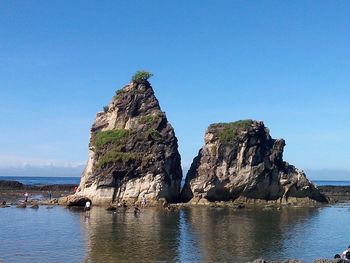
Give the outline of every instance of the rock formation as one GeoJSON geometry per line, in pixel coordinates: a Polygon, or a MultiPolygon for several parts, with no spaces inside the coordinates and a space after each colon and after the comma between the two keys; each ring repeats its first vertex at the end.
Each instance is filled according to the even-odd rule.
{"type": "Polygon", "coordinates": [[[254,203],[270,201],[281,203],[300,203],[304,202],[311,203],[315,201],[326,202],[327,200],[312,183],[308,180],[303,172],[283,161],[282,157],[285,144],[283,139],[272,139],[269,134],[269,130],[264,126],[263,122],[247,120],[230,123],[220,123],[210,125],[205,134],[205,144],[194,159],[186,178],[185,184],[181,194],[182,200],[197,204],[203,204],[215,201],[230,201],[254,203]]]}
{"type": "Polygon", "coordinates": [[[146,79],[141,81],[134,81],[116,92],[111,103],[104,108],[104,112],[97,113],[96,119],[91,129],[88,161],[80,182],[76,195],[89,198],[93,204],[107,204],[123,200],[134,202],[140,201],[143,196],[149,201],[156,201],[162,198],[172,202],[178,198],[180,191],[180,185],[182,174],[177,142],[173,129],[167,120],[165,113],[161,111],[158,101],[150,84],[146,79]]]}

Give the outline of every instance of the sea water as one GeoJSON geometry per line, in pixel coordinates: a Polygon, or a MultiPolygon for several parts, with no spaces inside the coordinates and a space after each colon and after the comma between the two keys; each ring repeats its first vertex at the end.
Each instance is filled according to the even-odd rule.
{"type": "Polygon", "coordinates": [[[301,259],[308,263],[317,258],[332,258],[336,253],[340,253],[350,244],[346,233],[350,233],[349,214],[349,204],[333,205],[317,208],[299,208],[285,207],[280,210],[247,209],[235,210],[231,208],[215,208],[205,207],[185,208],[172,212],[151,208],[145,209],[136,217],[132,209],[118,212],[110,212],[96,206],[89,212],[74,210],[58,206],[51,208],[42,206],[38,209],[21,209],[13,207],[0,209],[0,261],[9,262],[238,262],[236,263],[251,261],[257,258],[273,259],[301,259]]]}
{"type": "MultiPolygon", "coordinates": [[[[49,208],[42,206],[38,209],[20,209],[13,207],[0,209],[0,262],[120,262],[246,262],[262,257],[270,260],[296,258],[309,262],[317,258],[332,258],[336,253],[340,253],[350,244],[347,235],[350,231],[349,217],[350,203],[334,205],[329,205],[318,208],[298,208],[286,207],[279,210],[246,209],[238,210],[226,208],[212,208],[208,207],[186,208],[171,213],[152,208],[144,209],[140,215],[135,218],[132,209],[120,213],[109,212],[102,208],[94,207],[89,213],[79,210],[68,209],[60,206],[49,208]]],[[[79,178],[59,177],[0,177],[0,180],[10,179],[19,181],[25,184],[79,184],[79,178]]],[[[336,181],[314,181],[318,185],[350,185],[350,182],[336,181]]]]}
{"type": "Polygon", "coordinates": [[[48,177],[28,176],[0,176],[0,180],[4,180],[17,181],[23,184],[32,185],[38,185],[57,184],[79,184],[80,180],[80,177],[48,177]]]}

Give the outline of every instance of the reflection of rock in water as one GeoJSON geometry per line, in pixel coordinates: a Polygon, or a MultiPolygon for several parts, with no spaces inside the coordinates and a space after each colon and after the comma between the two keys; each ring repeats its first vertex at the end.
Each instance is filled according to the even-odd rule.
{"type": "Polygon", "coordinates": [[[285,208],[280,211],[265,211],[261,210],[249,211],[235,211],[228,209],[219,209],[199,208],[185,209],[186,216],[194,235],[196,235],[202,251],[202,262],[221,262],[225,261],[234,262],[246,262],[261,257],[268,259],[278,259],[284,246],[284,242],[289,242],[285,238],[285,233],[290,233],[293,228],[297,225],[302,224],[314,214],[318,210],[310,208],[305,208],[301,209],[295,208],[285,208]]]}
{"type": "Polygon", "coordinates": [[[105,211],[104,209],[95,208],[90,211],[90,215],[87,225],[83,215],[81,220],[85,221],[87,233],[88,254],[84,262],[146,262],[163,261],[172,262],[176,261],[180,239],[179,238],[179,212],[174,212],[170,214],[154,209],[149,209],[145,210],[137,217],[135,217],[132,209],[127,210],[125,213],[121,212],[114,213],[105,211]]]}
{"type": "Polygon", "coordinates": [[[157,261],[174,262],[247,262],[262,257],[268,259],[280,259],[293,244],[289,244],[290,235],[294,235],[296,229],[303,232],[311,218],[316,215],[318,210],[314,208],[284,208],[280,211],[274,210],[265,211],[261,210],[241,210],[237,211],[226,208],[217,209],[204,207],[185,208],[178,212],[167,212],[150,208],[143,210],[139,217],[134,216],[133,209],[129,209],[126,213],[121,212],[117,213],[109,212],[101,208],[94,207],[90,212],[90,216],[86,217],[86,213],[81,213],[82,226],[86,229],[87,254],[85,262],[153,262],[157,261]]]}

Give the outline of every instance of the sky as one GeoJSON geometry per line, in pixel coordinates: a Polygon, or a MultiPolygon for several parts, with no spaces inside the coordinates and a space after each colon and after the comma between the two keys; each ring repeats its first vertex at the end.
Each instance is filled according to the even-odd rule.
{"type": "Polygon", "coordinates": [[[97,112],[110,102],[115,91],[129,82],[134,72],[142,68],[155,74],[150,80],[161,106],[175,130],[184,169],[188,168],[203,144],[204,132],[210,123],[234,121],[242,119],[262,120],[270,130],[272,137],[287,140],[283,159],[301,169],[346,171],[350,175],[350,1],[274,1],[188,0],[168,1],[160,0],[80,1],[0,0],[0,167],[51,166],[75,167],[84,165],[87,158],[89,131],[97,112]]]}

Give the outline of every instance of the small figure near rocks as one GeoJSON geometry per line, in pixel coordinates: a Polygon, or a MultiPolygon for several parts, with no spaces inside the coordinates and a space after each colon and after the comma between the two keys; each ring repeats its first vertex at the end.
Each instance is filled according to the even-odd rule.
{"type": "Polygon", "coordinates": [[[28,192],[25,192],[24,196],[25,198],[25,202],[29,201],[28,200],[29,195],[28,192]]]}
{"type": "Polygon", "coordinates": [[[141,213],[141,211],[139,207],[138,206],[137,204],[134,209],[134,215],[136,216],[141,213]]]}
{"type": "Polygon", "coordinates": [[[341,259],[350,260],[350,246],[348,246],[347,250],[344,251],[341,255],[341,259]]]}
{"type": "Polygon", "coordinates": [[[145,194],[143,194],[141,201],[142,208],[143,206],[144,208],[147,204],[147,200],[145,196],[145,194]]]}
{"type": "Polygon", "coordinates": [[[77,192],[78,188],[76,185],[73,190],[75,194],[77,192]]]}
{"type": "Polygon", "coordinates": [[[51,191],[48,191],[48,197],[50,201],[52,199],[52,195],[51,191]]]}
{"type": "Polygon", "coordinates": [[[165,209],[166,212],[171,212],[172,211],[170,206],[169,205],[165,205],[164,209],[165,209]]]}
{"type": "Polygon", "coordinates": [[[4,199],[0,205],[0,208],[4,208],[9,207],[4,199]]]}
{"type": "Polygon", "coordinates": [[[84,208],[85,211],[89,211],[91,208],[91,202],[89,201],[87,201],[84,208]]]}
{"type": "Polygon", "coordinates": [[[122,205],[123,208],[126,209],[128,208],[127,204],[125,200],[123,200],[122,205]]]}

